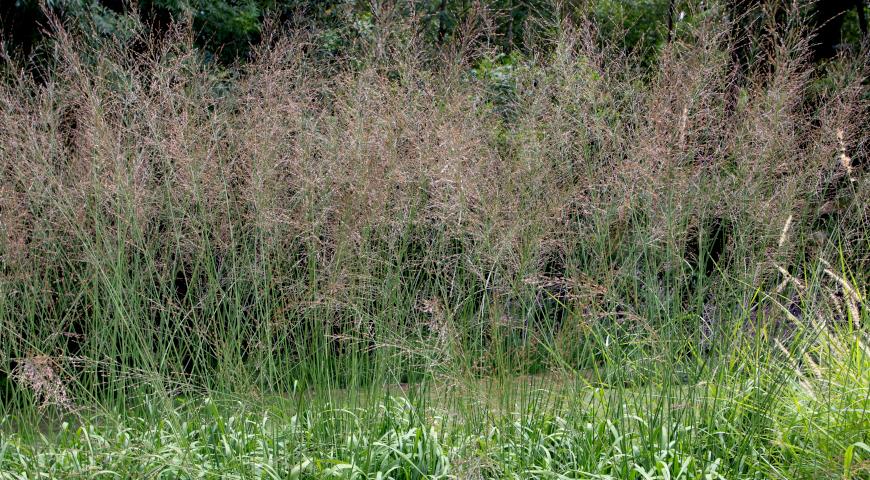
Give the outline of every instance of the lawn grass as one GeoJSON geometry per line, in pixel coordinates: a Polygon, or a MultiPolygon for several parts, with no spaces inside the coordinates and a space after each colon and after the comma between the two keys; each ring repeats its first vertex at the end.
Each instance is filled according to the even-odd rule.
{"type": "Polygon", "coordinates": [[[74,419],[24,435],[4,424],[0,462],[6,478],[24,478],[37,473],[53,477],[268,478],[810,478],[835,474],[858,479],[869,473],[860,461],[867,434],[868,365],[850,365],[846,359],[820,376],[799,381],[772,368],[753,377],[742,374],[712,375],[719,378],[671,385],[666,383],[628,389],[591,386],[586,376],[534,377],[511,381],[471,381],[449,387],[420,385],[337,392],[326,389],[252,401],[250,397],[190,397],[171,400],[143,398],[140,406],[124,413],[110,412],[74,419]],[[831,378],[833,372],[857,375],[849,378],[831,378]]]}

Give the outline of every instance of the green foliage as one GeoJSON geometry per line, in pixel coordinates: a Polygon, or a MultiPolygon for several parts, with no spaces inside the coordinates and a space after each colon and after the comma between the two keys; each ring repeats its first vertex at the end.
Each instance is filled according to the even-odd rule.
{"type": "MultiPolygon", "coordinates": [[[[574,2],[561,3],[550,0],[489,0],[478,5],[467,0],[405,0],[396,3],[395,13],[406,19],[413,17],[417,20],[428,45],[436,47],[457,37],[464,25],[478,23],[481,15],[486,18],[490,44],[497,47],[504,55],[516,50],[527,53],[532,44],[553,36],[555,27],[565,18],[576,19],[589,14],[598,27],[604,42],[616,42],[624,49],[638,49],[648,65],[668,36],[669,0],[650,0],[574,2]]],[[[267,17],[295,28],[312,28],[319,31],[321,49],[333,55],[348,53],[360,33],[368,29],[371,23],[371,3],[359,0],[143,0],[135,4],[146,23],[156,21],[164,27],[171,21],[192,21],[199,43],[209,55],[216,55],[226,62],[247,57],[251,46],[259,42],[267,17]]],[[[97,0],[48,0],[45,7],[76,21],[95,26],[98,34],[128,37],[137,26],[132,13],[122,3],[97,0]]],[[[38,24],[40,4],[37,0],[17,0],[0,14],[29,19],[30,23],[12,42],[30,41],[42,35],[38,24]]],[[[694,22],[697,5],[677,0],[671,20],[678,31],[682,22],[694,22]]],[[[856,45],[861,41],[855,9],[848,9],[842,35],[845,44],[856,45]]]]}
{"type": "Polygon", "coordinates": [[[216,395],[196,400],[147,398],[139,408],[71,419],[36,431],[20,428],[21,418],[0,417],[0,478],[28,478],[32,473],[55,478],[87,476],[199,478],[384,479],[494,479],[565,478],[705,480],[727,478],[863,478],[867,473],[867,391],[870,374],[866,356],[855,335],[844,336],[851,345],[817,361],[835,363],[811,378],[793,379],[787,358],[765,357],[766,365],[739,363],[727,372],[728,362],[749,362],[754,349],[737,351],[690,382],[679,381],[663,364],[655,368],[661,376],[655,384],[635,388],[593,387],[580,375],[553,375],[498,381],[467,381],[451,385],[422,385],[400,393],[376,390],[294,390],[284,397],[270,397],[256,401],[216,395]]]}
{"type": "Polygon", "coordinates": [[[177,20],[192,19],[198,40],[208,51],[218,53],[223,59],[232,59],[248,51],[250,45],[258,40],[264,15],[268,10],[278,8],[273,0],[218,0],[214,1],[194,0],[151,0],[143,2],[140,8],[152,15],[156,12],[162,12],[177,20]]]}
{"type": "MultiPolygon", "coordinates": [[[[667,26],[669,2],[665,0],[598,0],[592,4],[592,10],[594,17],[601,26],[601,33],[606,38],[605,42],[617,42],[627,49],[638,49],[647,60],[656,52],[658,47],[667,39],[667,26]]],[[[681,18],[679,8],[675,15],[674,22],[679,22],[681,18]]]]}

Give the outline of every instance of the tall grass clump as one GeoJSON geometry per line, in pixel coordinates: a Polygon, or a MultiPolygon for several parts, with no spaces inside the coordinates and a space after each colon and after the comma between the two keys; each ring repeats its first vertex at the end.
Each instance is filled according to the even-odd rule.
{"type": "Polygon", "coordinates": [[[208,62],[192,45],[193,32],[180,24],[166,37],[94,38],[56,22],[47,62],[34,67],[5,58],[0,102],[0,470],[66,476],[96,474],[289,478],[810,478],[867,476],[870,386],[868,363],[868,99],[866,50],[819,67],[810,63],[808,35],[798,12],[757,40],[758,61],[744,70],[733,64],[734,31],[714,4],[691,14],[649,63],[584,20],[554,22],[510,68],[483,69],[491,57],[483,19],[437,50],[423,44],[417,24],[395,21],[386,9],[347,57],[322,57],[306,31],[267,34],[249,63],[224,68],[208,62]]]}

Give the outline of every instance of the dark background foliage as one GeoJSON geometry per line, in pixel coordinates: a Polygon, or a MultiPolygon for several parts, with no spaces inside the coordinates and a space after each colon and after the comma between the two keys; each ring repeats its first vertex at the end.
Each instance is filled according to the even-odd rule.
{"type": "MultiPolygon", "coordinates": [[[[277,25],[318,30],[324,50],[335,53],[347,48],[364,23],[370,22],[373,12],[387,3],[364,0],[17,0],[3,0],[0,4],[0,28],[6,49],[28,56],[45,42],[49,14],[64,21],[84,23],[104,34],[122,34],[139,22],[158,31],[165,30],[173,20],[186,20],[192,23],[198,43],[206,54],[225,62],[246,58],[251,45],[259,42],[265,23],[270,19],[277,20],[277,25]]],[[[470,16],[485,12],[492,44],[506,53],[522,49],[528,37],[544,33],[539,31],[549,18],[591,10],[605,33],[609,27],[629,27],[629,34],[622,39],[627,48],[642,48],[653,52],[658,44],[668,40],[668,30],[679,24],[689,3],[672,0],[572,0],[562,3],[560,12],[555,12],[554,2],[546,0],[407,0],[400,14],[418,17],[428,42],[434,45],[448,41],[470,16]]],[[[843,46],[857,44],[866,26],[864,11],[855,7],[863,0],[825,0],[808,7],[815,18],[817,59],[830,58],[843,46]]],[[[729,0],[726,4],[732,14],[765,3],[760,0],[729,0]]]]}

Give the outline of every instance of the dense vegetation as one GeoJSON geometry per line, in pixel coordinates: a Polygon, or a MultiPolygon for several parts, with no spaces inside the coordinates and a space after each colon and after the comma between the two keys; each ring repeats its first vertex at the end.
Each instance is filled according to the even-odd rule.
{"type": "MultiPolygon", "coordinates": [[[[401,2],[373,2],[366,0],[14,0],[0,6],[0,33],[7,50],[32,55],[52,41],[49,24],[56,18],[90,27],[88,34],[98,36],[133,36],[143,22],[153,34],[164,35],[175,21],[187,21],[194,33],[193,41],[208,59],[226,62],[249,58],[252,46],[260,43],[272,24],[315,31],[311,41],[326,54],[347,54],[355,42],[366,39],[378,15],[389,9],[391,15],[415,23],[422,45],[441,45],[462,35],[467,26],[484,12],[487,19],[485,27],[488,44],[506,55],[515,50],[527,52],[536,37],[552,35],[549,26],[558,19],[590,19],[601,31],[619,34],[618,42],[625,48],[644,50],[647,56],[668,39],[694,3],[678,0],[595,0],[556,2],[549,0],[490,0],[483,2],[468,0],[405,0],[401,2]]],[[[861,35],[868,35],[865,0],[829,0],[820,2],[807,1],[799,6],[814,36],[811,48],[816,58],[831,58],[840,47],[857,44],[861,35]]],[[[785,20],[784,2],[757,0],[724,0],[721,4],[724,14],[743,30],[733,33],[740,38],[759,34],[746,26],[762,21],[765,16],[785,20]]]]}
{"type": "Polygon", "coordinates": [[[312,25],[270,22],[255,14],[257,41],[238,44],[245,58],[224,59],[203,37],[202,19],[170,19],[162,32],[126,13],[122,31],[101,30],[100,16],[46,17],[49,33],[28,55],[5,55],[0,89],[0,478],[156,477],[165,478],[675,478],[866,478],[870,473],[870,312],[866,300],[870,257],[867,47],[856,42],[827,59],[813,47],[808,6],[754,10],[736,19],[719,3],[683,10],[649,38],[601,14],[619,3],[601,2],[523,19],[522,44],[513,49],[498,29],[511,23],[486,9],[469,9],[444,34],[435,16],[414,17],[404,3],[352,9],[352,24],[319,10],[312,25]]]}

